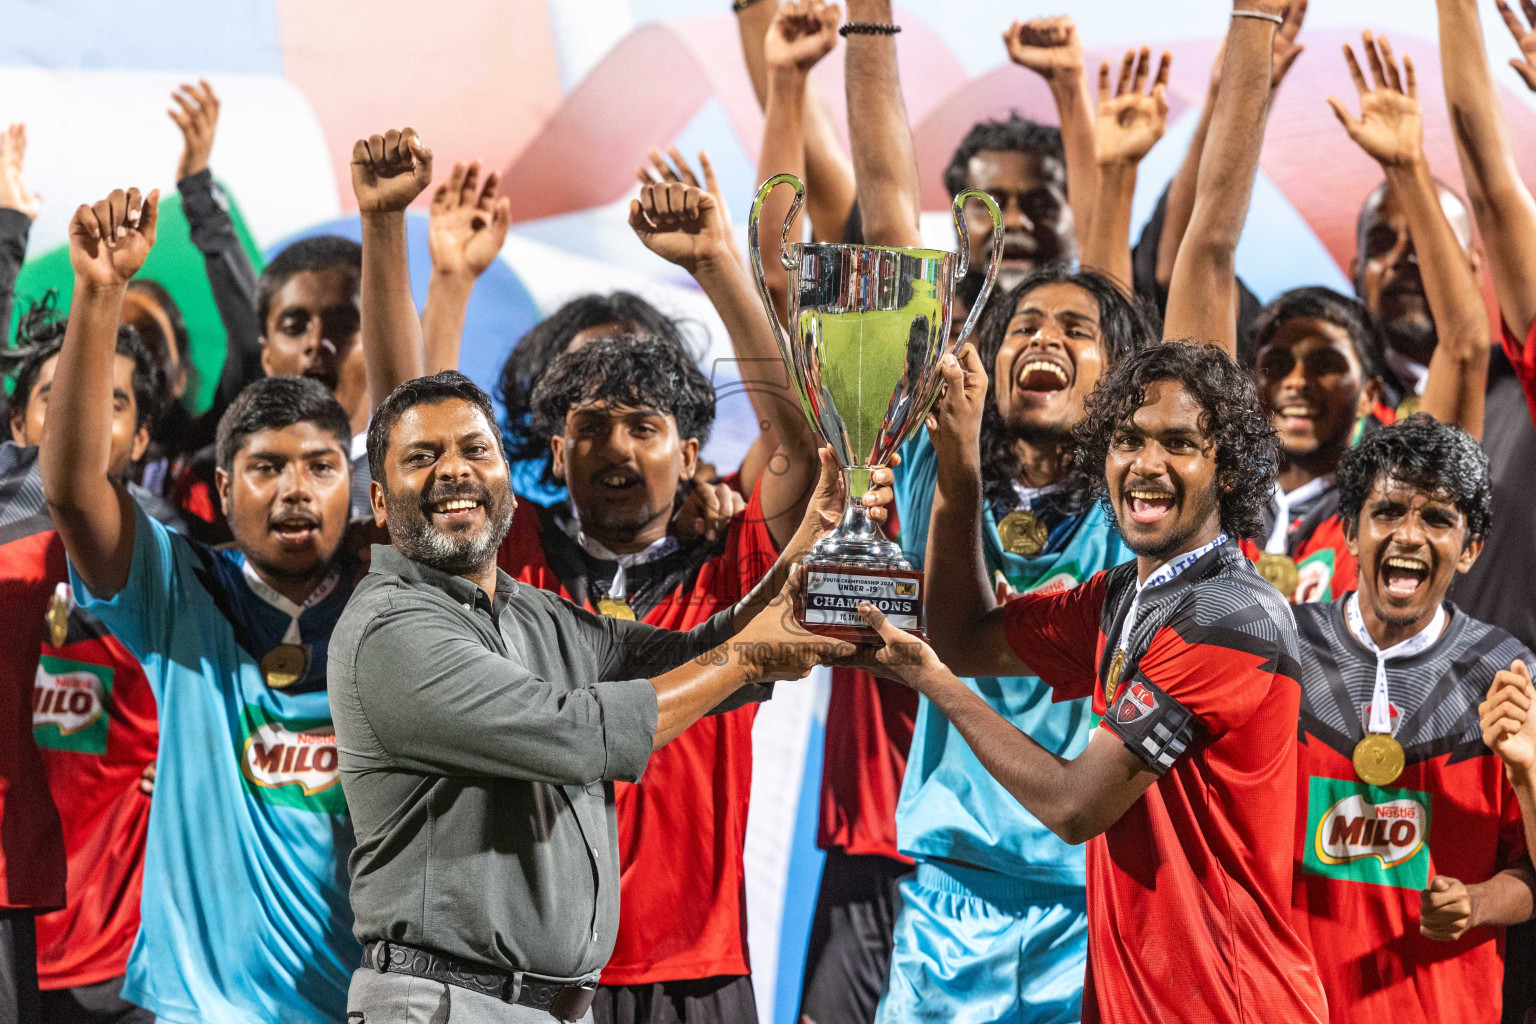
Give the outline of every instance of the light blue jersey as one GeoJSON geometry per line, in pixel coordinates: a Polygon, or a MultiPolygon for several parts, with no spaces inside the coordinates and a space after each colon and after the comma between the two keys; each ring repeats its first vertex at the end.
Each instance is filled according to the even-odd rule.
{"type": "MultiPolygon", "coordinates": [[[[1058,839],[995,780],[979,762],[957,730],[923,698],[920,703],[897,811],[898,846],[901,852],[918,859],[944,858],[1003,874],[1017,880],[1055,886],[1085,884],[1085,852],[1058,839]]],[[[1017,591],[1066,589],[1134,556],[1108,522],[1103,510],[1095,505],[1059,543],[1053,530],[1051,544],[1037,557],[1028,559],[1003,551],[991,510],[984,510],[983,544],[989,576],[1000,569],[1017,591]]],[[[964,679],[988,705],[1039,743],[1061,756],[1074,757],[1085,748],[1092,724],[1089,700],[1052,704],[1052,689],[1036,677],[964,679]]],[[[937,473],[936,454],[925,430],[904,446],[895,489],[902,549],[915,566],[923,563],[937,473]]]]}
{"type": "Polygon", "coordinates": [[[132,951],[122,996],[174,1024],[336,1024],[346,1019],[346,990],[362,953],[353,935],[346,864],[354,839],[338,776],[336,748],[324,678],[328,638],[350,594],[351,567],[336,577],[329,593],[298,617],[299,634],[309,657],[298,681],[282,690],[267,686],[257,661],[282,642],[293,618],[251,589],[239,552],[213,550],[170,531],[136,507],[134,549],[128,583],[112,600],[95,599],[71,567],[71,582],[81,606],[102,621],[142,663],[159,706],[160,746],[144,868],[141,929],[132,951]]]}

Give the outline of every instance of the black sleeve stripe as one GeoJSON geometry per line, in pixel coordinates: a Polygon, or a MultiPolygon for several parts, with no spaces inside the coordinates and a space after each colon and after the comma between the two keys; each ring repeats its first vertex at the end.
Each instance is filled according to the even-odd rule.
{"type": "Polygon", "coordinates": [[[1193,737],[1196,724],[1192,714],[1138,671],[1121,690],[1115,701],[1107,710],[1103,723],[1123,742],[1130,751],[1160,775],[1166,773],[1186,750],[1193,737]]]}

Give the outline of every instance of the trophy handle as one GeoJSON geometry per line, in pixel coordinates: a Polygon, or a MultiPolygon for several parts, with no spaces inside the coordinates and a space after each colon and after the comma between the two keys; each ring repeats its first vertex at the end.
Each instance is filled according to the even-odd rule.
{"type": "Polygon", "coordinates": [[[956,351],[972,333],[994,285],[1003,254],[1004,238],[1001,213],[996,203],[990,195],[981,190],[969,189],[956,194],[953,204],[953,215],[958,241],[957,259],[953,276],[955,283],[964,278],[969,269],[970,244],[964,218],[964,206],[968,199],[976,199],[985,204],[993,225],[991,253],[983,285],[953,346],[956,351]]]}

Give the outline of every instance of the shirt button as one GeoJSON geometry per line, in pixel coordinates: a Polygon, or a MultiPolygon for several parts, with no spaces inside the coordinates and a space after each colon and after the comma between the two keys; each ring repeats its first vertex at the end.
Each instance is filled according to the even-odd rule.
{"type": "Polygon", "coordinates": [[[591,941],[595,943],[599,939],[598,931],[594,928],[591,941]]]}

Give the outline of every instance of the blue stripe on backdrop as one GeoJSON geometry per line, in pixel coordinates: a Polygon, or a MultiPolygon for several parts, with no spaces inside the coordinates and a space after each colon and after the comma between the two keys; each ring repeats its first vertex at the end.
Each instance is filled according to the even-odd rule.
{"type": "MultiPolygon", "coordinates": [[[[825,854],[816,847],[825,732],[822,716],[811,717],[805,764],[785,885],[778,952],[773,1024],[796,1024],[808,941],[825,854]]],[[[765,985],[769,979],[754,979],[765,985]]]]}

